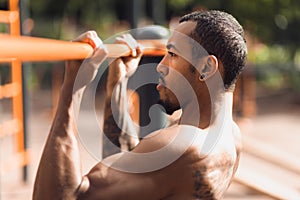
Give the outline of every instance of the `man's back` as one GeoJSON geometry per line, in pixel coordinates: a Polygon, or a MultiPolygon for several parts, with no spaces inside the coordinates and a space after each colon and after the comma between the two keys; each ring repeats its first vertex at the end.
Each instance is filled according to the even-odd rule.
{"type": "MultiPolygon", "coordinates": [[[[195,139],[195,141],[179,159],[166,168],[170,176],[167,184],[174,184],[171,195],[165,198],[166,199],[221,199],[229,185],[235,170],[235,165],[237,165],[237,154],[232,136],[232,132],[228,132],[225,130],[221,135],[209,152],[204,152],[206,147],[205,146],[207,141],[202,142],[203,137],[199,140],[195,139]]],[[[208,134],[201,130],[198,134],[208,134]]]]}
{"type": "Polygon", "coordinates": [[[177,125],[156,132],[150,135],[141,142],[132,152],[134,155],[123,153],[123,155],[117,156],[113,159],[103,161],[90,172],[89,177],[91,184],[95,186],[94,189],[99,188],[99,192],[108,187],[113,189],[114,184],[117,189],[119,184],[123,185],[123,192],[116,189],[115,196],[110,196],[110,199],[116,199],[120,198],[127,199],[135,199],[131,193],[130,188],[140,187],[140,190],[134,190],[135,196],[138,196],[137,193],[141,192],[141,196],[147,196],[147,199],[220,199],[228,187],[238,161],[232,132],[233,128],[225,130],[219,136],[214,145],[206,148],[207,142],[208,130],[202,130],[192,126],[182,125],[177,125]],[[103,164],[108,166],[106,175],[97,173],[103,170],[103,164]],[[100,176],[103,176],[103,180],[113,180],[109,183],[101,182],[100,176]],[[137,168],[127,168],[135,164],[137,168]],[[138,159],[136,155],[142,155],[138,159]],[[126,164],[130,161],[130,165],[126,164]]]}

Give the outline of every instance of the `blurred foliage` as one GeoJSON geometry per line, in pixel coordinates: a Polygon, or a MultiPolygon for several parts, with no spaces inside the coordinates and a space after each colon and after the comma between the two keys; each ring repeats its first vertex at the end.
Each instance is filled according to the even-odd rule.
{"type": "Polygon", "coordinates": [[[35,23],[35,28],[32,33],[37,36],[51,37],[55,38],[64,39],[73,39],[75,34],[76,36],[80,33],[90,29],[96,30],[98,32],[105,33],[109,34],[107,30],[108,26],[116,21],[112,6],[114,2],[109,0],[93,1],[69,0],[62,1],[60,0],[48,0],[38,1],[30,0],[30,16],[34,19],[35,23]]]}
{"type": "Polygon", "coordinates": [[[229,0],[175,0],[168,0],[169,8],[174,8],[167,14],[171,15],[182,14],[189,12],[193,9],[212,9],[223,10],[230,13],[238,19],[243,26],[247,33],[250,44],[248,43],[249,50],[248,61],[256,66],[256,71],[258,83],[270,89],[281,89],[286,87],[290,87],[300,92],[300,51],[298,50],[300,45],[300,4],[298,0],[261,0],[251,1],[229,0]]]}
{"type": "MultiPolygon", "coordinates": [[[[194,10],[216,9],[225,11],[230,13],[238,19],[245,29],[250,40],[248,61],[252,64],[257,65],[259,80],[266,81],[267,85],[280,85],[286,80],[298,85],[300,78],[300,54],[298,48],[300,45],[300,5],[299,0],[259,0],[251,1],[229,0],[160,0],[165,2],[163,13],[168,22],[174,17],[181,16],[194,10]]],[[[85,1],[79,0],[44,0],[40,1],[32,0],[25,0],[29,3],[23,8],[29,11],[29,17],[34,20],[34,27],[31,31],[31,35],[43,37],[69,40],[86,31],[91,29],[96,30],[103,40],[118,32],[129,29],[128,17],[130,13],[129,5],[133,2],[139,2],[142,8],[137,11],[140,13],[139,21],[147,20],[151,22],[151,11],[149,6],[153,0],[98,0],[94,1],[90,0],[85,1]]],[[[0,26],[1,32],[7,28],[4,26],[0,26]]],[[[1,1],[0,6],[3,6],[6,0],[1,1]]],[[[49,77],[52,74],[48,72],[49,77]]]]}
{"type": "MultiPolygon", "coordinates": [[[[270,44],[279,44],[285,46],[291,53],[290,57],[293,57],[295,52],[300,44],[299,34],[300,36],[300,4],[298,0],[261,0],[251,1],[229,0],[178,0],[167,0],[169,7],[181,14],[189,12],[193,9],[214,9],[223,10],[230,13],[237,18],[247,31],[251,33],[254,36],[259,38],[263,43],[270,44]]],[[[173,15],[176,14],[169,10],[169,14],[173,15]]]]}
{"type": "MultiPolygon", "coordinates": [[[[217,9],[227,11],[237,18],[245,28],[252,35],[258,38],[265,44],[277,44],[282,45],[290,51],[290,58],[294,58],[294,56],[300,43],[299,34],[300,36],[300,5],[298,0],[261,0],[251,1],[229,0],[165,0],[166,4],[166,19],[169,20],[173,17],[182,15],[196,9],[217,9]]],[[[35,28],[32,32],[36,35],[55,37],[69,37],[63,35],[67,30],[79,32],[89,29],[95,29],[106,36],[113,34],[112,25],[121,20],[125,20],[127,7],[133,0],[126,1],[118,0],[85,1],[79,0],[45,0],[41,1],[29,0],[30,15],[35,21],[35,28]],[[69,30],[70,26],[74,26],[74,30],[69,30]]],[[[140,0],[146,5],[149,0],[140,0]]],[[[146,12],[146,7],[138,12],[146,12]]],[[[145,13],[140,16],[145,17],[145,13]]]]}

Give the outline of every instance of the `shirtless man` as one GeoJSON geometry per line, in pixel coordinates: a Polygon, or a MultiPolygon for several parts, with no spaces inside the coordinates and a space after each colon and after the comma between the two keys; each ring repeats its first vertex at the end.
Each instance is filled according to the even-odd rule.
{"type": "MultiPolygon", "coordinates": [[[[247,51],[242,28],[232,16],[220,11],[194,12],[184,16],[168,41],[167,46],[168,52],[158,66],[157,71],[161,73],[160,83],[157,87],[167,114],[181,108],[182,114],[178,125],[159,130],[146,137],[130,152],[125,152],[109,157],[95,165],[88,174],[82,175],[80,168],[80,161],[74,127],[74,104],[78,103],[87,84],[94,79],[98,65],[107,57],[107,52],[101,43],[95,32],[89,32],[78,38],[79,41],[88,43],[95,47],[93,56],[82,64],[78,61],[67,62],[65,76],[57,112],[41,159],[35,182],[33,199],[134,199],[138,200],[173,199],[221,199],[229,185],[237,166],[239,149],[237,147],[239,137],[239,130],[232,118],[232,102],[234,86],[237,77],[245,65],[247,51]],[[78,73],[85,73],[84,78],[80,79],[78,84],[74,83],[78,73]],[[194,44],[194,40],[207,50],[207,55],[194,44]]],[[[126,34],[116,40],[120,43],[127,44],[132,50],[132,56],[118,59],[110,65],[108,85],[108,98],[113,97],[113,88],[121,86],[123,80],[134,72],[141,56],[141,51],[135,40],[126,34]]],[[[109,118],[109,112],[104,116],[109,118]]]]}

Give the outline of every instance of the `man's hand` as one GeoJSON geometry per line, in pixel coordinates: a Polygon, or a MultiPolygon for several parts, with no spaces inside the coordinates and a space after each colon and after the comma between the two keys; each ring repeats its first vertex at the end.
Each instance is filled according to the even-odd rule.
{"type": "Polygon", "coordinates": [[[100,65],[105,59],[107,56],[108,52],[106,48],[103,44],[101,39],[100,39],[95,31],[88,31],[78,37],[74,40],[72,41],[77,42],[82,42],[90,44],[93,47],[94,51],[92,56],[91,57],[84,60],[77,60],[67,61],[66,63],[65,72],[64,83],[67,84],[73,85],[76,79],[76,83],[75,90],[80,89],[88,84],[92,81],[93,81],[97,73],[98,69],[100,65]]]}
{"type": "Polygon", "coordinates": [[[118,44],[124,44],[128,46],[130,48],[131,52],[131,56],[118,58],[111,61],[109,69],[108,86],[108,91],[112,91],[116,83],[117,83],[126,77],[129,77],[133,75],[137,68],[139,63],[142,56],[141,48],[140,47],[136,40],[129,34],[125,34],[121,36],[116,38],[115,43],[118,44]]]}

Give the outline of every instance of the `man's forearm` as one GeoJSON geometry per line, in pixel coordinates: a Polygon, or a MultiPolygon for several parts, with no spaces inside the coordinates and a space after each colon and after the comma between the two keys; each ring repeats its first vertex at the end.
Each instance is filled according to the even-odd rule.
{"type": "MultiPolygon", "coordinates": [[[[127,100],[126,94],[126,90],[127,80],[115,81],[116,77],[110,77],[113,75],[109,74],[108,79],[105,103],[104,118],[104,123],[103,128],[105,136],[115,145],[120,148],[121,146],[119,138],[122,134],[123,123],[124,116],[127,109],[127,104],[125,104],[126,98],[127,100]],[[113,90],[115,91],[113,94],[113,90]]],[[[108,156],[117,152],[111,148],[108,147],[111,146],[107,143],[107,139],[104,145],[104,157],[108,156]]]]}
{"type": "Polygon", "coordinates": [[[103,126],[103,130],[106,137],[115,145],[119,147],[120,147],[119,136],[120,136],[122,131],[117,124],[114,118],[111,108],[111,99],[109,98],[107,98],[105,102],[104,122],[103,126]]]}
{"type": "MultiPolygon", "coordinates": [[[[75,199],[77,190],[81,182],[82,177],[81,176],[80,161],[77,141],[74,130],[74,115],[72,95],[72,86],[68,86],[65,84],[62,89],[57,112],[48,138],[42,156],[36,178],[35,182],[33,199],[75,199]]],[[[82,94],[78,94],[75,98],[80,98],[82,94]]]]}
{"type": "MultiPolygon", "coordinates": [[[[110,66],[109,70],[107,86],[105,106],[104,123],[104,132],[107,138],[115,145],[119,147],[123,144],[123,148],[129,150],[137,144],[138,140],[137,135],[138,135],[137,131],[134,126],[128,112],[127,91],[127,87],[128,77],[124,77],[124,78],[120,80],[118,72],[116,72],[116,66],[110,66]],[[132,135],[133,137],[128,136],[132,135]]],[[[109,155],[116,152],[105,152],[104,156],[109,155]]]]}

